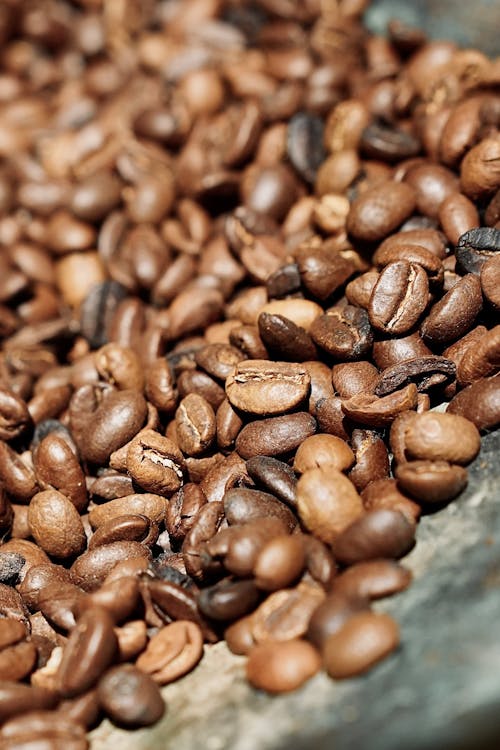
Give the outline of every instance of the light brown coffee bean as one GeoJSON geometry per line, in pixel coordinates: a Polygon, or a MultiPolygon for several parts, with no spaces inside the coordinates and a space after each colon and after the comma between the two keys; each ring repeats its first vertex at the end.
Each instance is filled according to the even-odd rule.
{"type": "Polygon", "coordinates": [[[318,672],[321,666],[321,660],[318,652],[312,645],[305,641],[296,639],[283,642],[274,642],[257,644],[250,652],[246,668],[246,676],[252,686],[270,693],[277,693],[288,692],[296,689],[318,672]]]}
{"type": "Polygon", "coordinates": [[[360,612],[349,619],[339,631],[328,638],[323,648],[325,667],[329,675],[336,679],[342,679],[364,673],[370,669],[378,662],[396,649],[399,643],[399,630],[394,620],[386,614],[378,614],[370,612],[360,612]]]}
{"type": "Polygon", "coordinates": [[[419,460],[446,461],[456,464],[466,464],[473,460],[479,451],[480,447],[480,435],[475,425],[463,417],[454,414],[429,412],[424,414],[420,414],[409,424],[405,437],[406,450],[409,457],[419,460]]]}
{"type": "Polygon", "coordinates": [[[157,722],[165,712],[165,703],[157,686],[148,676],[129,663],[110,668],[99,681],[97,688],[97,697],[100,705],[112,722],[121,727],[134,728],[148,726],[157,722]]]}
{"type": "Polygon", "coordinates": [[[137,660],[137,667],[142,671],[150,675],[155,682],[162,685],[176,680],[193,669],[200,660],[203,654],[203,637],[200,629],[193,621],[179,620],[162,628],[150,641],[146,649],[137,660]]]}
{"type": "Polygon", "coordinates": [[[445,461],[439,460],[435,461],[410,461],[400,465],[396,468],[395,475],[402,490],[423,503],[439,503],[448,501],[460,494],[467,484],[468,478],[467,470],[460,466],[452,464],[445,461]]]}
{"type": "Polygon", "coordinates": [[[338,470],[329,467],[309,469],[302,475],[297,484],[297,506],[300,518],[307,529],[324,542],[330,543],[359,516],[364,512],[361,499],[352,483],[338,470]]]}
{"type": "Polygon", "coordinates": [[[371,294],[368,311],[371,324],[378,330],[395,335],[407,333],[416,323],[428,305],[428,280],[427,275],[420,265],[403,260],[388,264],[381,272],[371,294]]]}
{"type": "Polygon", "coordinates": [[[369,241],[381,240],[392,232],[407,218],[412,214],[416,204],[416,197],[413,189],[408,184],[391,181],[386,181],[368,190],[361,195],[352,203],[347,222],[348,231],[355,239],[369,241]]]}
{"type": "Polygon", "coordinates": [[[263,360],[248,360],[239,364],[231,375],[226,379],[226,391],[228,399],[234,407],[243,411],[261,415],[280,414],[296,407],[308,396],[310,384],[310,378],[306,370],[298,364],[293,363],[271,362],[263,360]]]}
{"type": "Polygon", "coordinates": [[[112,520],[122,516],[133,515],[144,516],[149,519],[152,523],[160,524],[165,518],[167,510],[167,504],[164,497],[150,493],[126,495],[93,507],[89,514],[89,521],[93,529],[98,529],[112,520]]]}
{"type": "Polygon", "coordinates": [[[178,447],[168,438],[161,435],[153,430],[145,430],[130,443],[127,452],[127,469],[134,481],[147,491],[161,495],[171,494],[179,489],[183,482],[184,459],[178,447]]]}
{"type": "Polygon", "coordinates": [[[299,577],[305,564],[305,551],[301,536],[277,536],[265,544],[258,554],[253,567],[253,573],[256,585],[261,589],[271,591],[289,586],[299,577]]]}
{"type": "Polygon", "coordinates": [[[447,413],[463,416],[475,425],[480,430],[494,429],[500,422],[500,378],[496,376],[476,381],[457,394],[450,402],[447,408],[447,413]]]}
{"type": "Polygon", "coordinates": [[[377,599],[392,595],[407,588],[411,584],[412,574],[408,569],[393,560],[370,560],[352,565],[337,576],[333,583],[332,590],[336,593],[346,596],[351,599],[364,601],[377,599]]]}
{"type": "Polygon", "coordinates": [[[190,456],[198,455],[207,451],[213,443],[216,433],[216,420],[214,410],[207,400],[197,393],[191,393],[182,399],[176,412],[175,420],[177,441],[180,448],[184,453],[190,456]]]}
{"type": "Polygon", "coordinates": [[[151,552],[147,547],[137,542],[120,541],[100,546],[94,549],[88,550],[78,557],[71,567],[72,577],[76,584],[86,591],[92,591],[99,587],[115,566],[122,561],[131,561],[138,558],[146,563],[151,559],[151,552]]]}
{"type": "Polygon", "coordinates": [[[318,434],[307,438],[299,447],[296,452],[293,467],[297,473],[302,474],[309,469],[318,468],[325,468],[330,466],[340,471],[344,471],[350,468],[354,462],[355,458],[351,449],[345,441],[333,435],[323,434],[318,434]]]}

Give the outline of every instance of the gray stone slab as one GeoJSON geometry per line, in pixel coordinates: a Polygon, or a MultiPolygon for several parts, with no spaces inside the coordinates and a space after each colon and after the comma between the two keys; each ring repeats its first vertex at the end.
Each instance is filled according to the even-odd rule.
{"type": "Polygon", "coordinates": [[[500,431],[484,437],[481,453],[470,469],[470,485],[458,500],[438,512],[424,517],[419,525],[417,545],[404,562],[413,570],[415,580],[407,591],[376,606],[395,615],[401,626],[402,644],[400,650],[366,676],[336,683],[321,673],[294,694],[271,697],[250,688],[244,678],[244,659],[231,655],[223,643],[208,647],[203,661],[195,672],[163,690],[170,709],[162,722],[150,729],[131,733],[115,729],[106,721],[92,735],[92,750],[171,750],[285,750],[459,750],[486,750],[500,747],[500,431]]]}

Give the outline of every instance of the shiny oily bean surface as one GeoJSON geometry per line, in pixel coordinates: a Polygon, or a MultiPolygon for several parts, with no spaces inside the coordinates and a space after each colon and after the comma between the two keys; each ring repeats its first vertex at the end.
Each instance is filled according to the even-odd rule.
{"type": "Polygon", "coordinates": [[[415,192],[407,184],[388,181],[366,191],[352,203],[347,222],[347,228],[354,238],[358,240],[373,241],[382,240],[399,226],[414,210],[416,203],[415,192]]]}
{"type": "Polygon", "coordinates": [[[385,614],[378,614],[370,612],[361,612],[350,618],[338,632],[330,636],[326,641],[323,648],[323,657],[326,670],[330,676],[336,679],[342,679],[366,672],[382,659],[397,648],[400,639],[398,626],[392,618],[385,614]]]}
{"type": "Polygon", "coordinates": [[[279,414],[292,409],[300,404],[308,395],[310,384],[310,378],[306,370],[298,364],[275,362],[270,362],[263,360],[248,360],[238,365],[233,374],[229,375],[226,381],[226,393],[232,406],[245,412],[262,415],[279,414]]]}
{"type": "Polygon", "coordinates": [[[280,693],[287,692],[297,689],[321,669],[321,659],[317,650],[306,641],[296,639],[288,641],[257,644],[250,652],[246,667],[247,678],[252,686],[270,693],[280,693]]]}
{"type": "Polygon", "coordinates": [[[48,490],[35,494],[30,503],[28,513],[28,521],[32,535],[42,549],[50,555],[59,558],[66,558],[76,556],[86,548],[86,538],[84,528],[80,517],[76,509],[69,499],[61,493],[54,490],[48,490]]]}
{"type": "Polygon", "coordinates": [[[426,273],[419,265],[405,261],[397,261],[386,266],[380,274],[371,294],[368,311],[371,323],[377,330],[395,335],[406,333],[416,324],[428,304],[428,281],[426,273]]]}
{"type": "Polygon", "coordinates": [[[398,558],[406,554],[414,544],[415,526],[408,518],[398,511],[382,509],[369,511],[349,525],[335,540],[333,544],[333,550],[335,557],[339,562],[349,565],[366,560],[380,558],[398,558]]]}
{"type": "Polygon", "coordinates": [[[411,584],[412,574],[407,568],[392,560],[381,559],[359,562],[349,567],[337,576],[332,587],[332,591],[352,599],[361,601],[374,600],[395,594],[405,589],[411,584]]]}
{"type": "Polygon", "coordinates": [[[243,459],[249,459],[255,456],[280,456],[294,450],[308,437],[316,432],[316,420],[306,412],[297,412],[284,416],[274,417],[247,423],[242,429],[237,437],[235,446],[238,453],[243,459]]]}
{"type": "Polygon", "coordinates": [[[192,670],[200,660],[203,654],[203,638],[200,628],[193,622],[189,621],[177,620],[158,631],[149,642],[145,650],[139,657],[136,663],[138,669],[151,676],[155,683],[162,685],[172,682],[192,670]]]}
{"type": "Polygon", "coordinates": [[[165,703],[156,684],[149,676],[130,664],[126,664],[111,667],[99,681],[97,689],[97,696],[100,706],[113,723],[121,727],[134,728],[148,726],[158,721],[164,713],[166,708],[165,703]]]}

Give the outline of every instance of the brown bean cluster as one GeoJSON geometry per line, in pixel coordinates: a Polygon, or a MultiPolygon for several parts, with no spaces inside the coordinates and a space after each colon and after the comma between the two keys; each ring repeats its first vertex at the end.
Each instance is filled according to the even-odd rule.
{"type": "Polygon", "coordinates": [[[366,1],[194,0],[179,2],[6,0],[0,11],[0,745],[5,750],[31,745],[78,750],[88,747],[86,732],[104,715],[128,729],[153,724],[166,710],[159,688],[194,669],[210,645],[224,638],[232,652],[246,655],[250,684],[274,694],[295,689],[323,668],[335,680],[361,674],[399,647],[398,625],[390,616],[373,611],[370,603],[408,587],[412,573],[398,561],[413,548],[420,514],[457,498],[467,483],[467,466],[480,451],[480,434],[500,424],[500,107],[498,62],[445,41],[428,41],[421,32],[394,21],[385,37],[369,35],[361,23],[366,1]]]}

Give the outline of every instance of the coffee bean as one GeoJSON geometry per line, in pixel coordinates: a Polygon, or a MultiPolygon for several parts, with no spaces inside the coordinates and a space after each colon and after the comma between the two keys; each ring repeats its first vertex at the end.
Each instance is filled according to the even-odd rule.
{"type": "Polygon", "coordinates": [[[444,413],[427,413],[418,415],[407,428],[405,439],[406,449],[409,456],[417,460],[444,461],[459,464],[466,464],[473,460],[479,451],[480,445],[480,437],[476,426],[460,415],[444,413]]]}
{"type": "Polygon", "coordinates": [[[374,390],[375,395],[383,396],[411,382],[415,382],[420,393],[438,386],[444,386],[447,382],[454,381],[456,374],[456,366],[451,360],[435,355],[429,355],[421,357],[409,359],[385,369],[380,375],[374,390]]]}
{"type": "Polygon", "coordinates": [[[225,517],[230,525],[242,524],[254,521],[260,518],[276,517],[285,523],[291,532],[296,525],[297,521],[291,510],[283,503],[276,499],[273,495],[253,489],[239,488],[227,490],[223,497],[225,517]]]}
{"type": "Polygon", "coordinates": [[[222,621],[234,620],[246,614],[254,609],[258,601],[258,591],[254,582],[241,580],[243,581],[223,581],[210,587],[203,589],[198,598],[198,606],[202,614],[211,620],[222,621]]]}
{"type": "Polygon", "coordinates": [[[122,727],[132,728],[148,726],[158,721],[165,712],[165,704],[160,692],[156,685],[147,674],[130,664],[125,664],[110,668],[99,681],[97,689],[97,696],[100,705],[112,722],[122,727]]]}
{"type": "Polygon", "coordinates": [[[362,392],[366,393],[373,392],[379,376],[378,370],[374,365],[367,361],[359,361],[359,362],[336,364],[332,369],[332,380],[335,390],[341,398],[348,398],[362,392]]]}
{"type": "Polygon", "coordinates": [[[240,432],[236,440],[236,450],[242,458],[247,459],[257,456],[276,456],[283,455],[297,448],[306,438],[315,433],[316,429],[316,423],[313,417],[304,412],[296,412],[288,415],[260,420],[246,424],[240,432]]]}
{"type": "Polygon", "coordinates": [[[28,515],[28,521],[32,535],[42,549],[50,555],[60,558],[72,557],[83,551],[86,545],[86,538],[83,525],[76,509],[69,499],[62,494],[54,490],[48,490],[37,494],[31,499],[28,515]]]}
{"type": "Polygon", "coordinates": [[[367,484],[361,492],[363,503],[366,510],[372,510],[384,508],[401,512],[410,522],[417,522],[420,516],[421,510],[419,505],[404,495],[398,487],[395,479],[385,478],[380,479],[376,479],[367,484]]]}
{"type": "Polygon", "coordinates": [[[86,591],[91,591],[100,586],[108,574],[121,561],[138,558],[147,562],[151,557],[150,551],[143,545],[137,542],[120,541],[104,545],[88,550],[78,557],[71,567],[71,572],[73,580],[86,591]]]}
{"type": "Polygon", "coordinates": [[[323,649],[325,666],[329,675],[337,680],[363,673],[372,668],[375,664],[397,648],[399,641],[399,630],[394,620],[387,615],[361,612],[356,614],[345,623],[342,628],[327,639],[323,649]]]}
{"type": "Polygon", "coordinates": [[[214,440],[216,431],[216,417],[213,409],[206,399],[192,392],[181,401],[177,410],[175,419],[177,440],[180,448],[186,454],[191,456],[203,453],[209,448],[214,440]]]}
{"type": "Polygon", "coordinates": [[[392,232],[406,219],[412,214],[416,204],[416,197],[413,188],[408,185],[391,181],[386,181],[366,191],[352,203],[347,222],[348,231],[356,240],[373,241],[381,240],[392,232]]]}
{"type": "Polygon", "coordinates": [[[458,181],[454,173],[443,166],[438,164],[428,164],[424,163],[415,166],[408,171],[405,177],[405,183],[414,189],[416,197],[416,206],[421,214],[432,217],[437,216],[443,201],[458,190],[458,181]]]}
{"type": "Polygon", "coordinates": [[[299,447],[295,455],[294,464],[294,468],[296,472],[302,474],[309,469],[316,468],[325,468],[330,466],[340,471],[344,471],[350,468],[354,462],[355,458],[352,451],[345,441],[332,435],[322,434],[317,434],[306,439],[299,447]]]}
{"type": "Polygon", "coordinates": [[[329,636],[339,631],[342,626],[346,623],[353,614],[368,608],[368,603],[363,598],[357,598],[355,594],[351,598],[349,595],[335,591],[328,594],[327,598],[317,608],[310,619],[306,635],[308,640],[321,651],[329,636]]]}
{"type": "Polygon", "coordinates": [[[420,151],[421,145],[417,139],[412,135],[402,130],[393,128],[381,123],[373,122],[364,129],[361,138],[361,148],[368,157],[376,159],[381,159],[387,162],[395,162],[416,156],[420,151]]]}
{"type": "Polygon", "coordinates": [[[179,489],[170,499],[167,510],[166,517],[166,527],[171,539],[177,541],[182,541],[195,522],[196,517],[199,511],[206,503],[206,498],[200,486],[189,482],[179,489]]]}
{"type": "Polygon", "coordinates": [[[500,250],[500,230],[488,227],[479,227],[470,230],[461,235],[458,240],[455,251],[458,264],[464,272],[479,275],[479,274],[484,263],[494,256],[500,250]]]}
{"type": "Polygon", "coordinates": [[[94,685],[116,656],[117,644],[116,637],[113,630],[113,620],[103,608],[95,607],[87,610],[79,619],[69,638],[64,650],[62,659],[58,672],[59,692],[65,697],[72,697],[86,691],[94,685]]]}
{"type": "Polygon", "coordinates": [[[145,430],[130,443],[127,453],[127,469],[134,481],[147,491],[161,495],[171,494],[179,489],[183,481],[184,459],[178,447],[169,439],[152,430],[145,430]]]}
{"type": "Polygon", "coordinates": [[[412,580],[411,572],[400,564],[392,560],[371,560],[354,564],[337,576],[332,587],[332,592],[338,595],[347,596],[350,600],[359,601],[374,600],[390,596],[407,588],[412,580]]]}
{"type": "Polygon", "coordinates": [[[264,360],[255,360],[240,363],[226,381],[226,393],[231,404],[238,409],[255,414],[266,415],[286,412],[295,407],[307,397],[310,384],[310,379],[305,369],[296,364],[275,362],[270,363],[264,360]]]}
{"type": "Polygon", "coordinates": [[[351,436],[351,444],[354,452],[356,463],[349,473],[349,478],[359,492],[365,489],[370,483],[381,480],[389,475],[389,461],[388,452],[384,442],[380,436],[374,430],[354,429],[351,436]]]}
{"type": "Polygon", "coordinates": [[[373,332],[366,312],[361,309],[348,305],[342,308],[332,308],[326,314],[319,317],[314,321],[311,327],[311,336],[319,347],[340,361],[347,361],[361,359],[367,356],[373,343],[373,332]]]}
{"type": "Polygon", "coordinates": [[[428,301],[428,285],[427,276],[424,271],[419,265],[405,261],[398,261],[387,265],[380,274],[371,294],[368,311],[371,324],[379,331],[394,334],[404,334],[414,326],[426,308],[428,301]]]}
{"type": "Polygon", "coordinates": [[[369,511],[354,521],[338,535],[333,544],[333,551],[336,559],[343,563],[348,565],[367,560],[381,558],[398,558],[406,554],[414,544],[415,525],[409,521],[400,511],[381,509],[369,511]]]}
{"type": "Polygon", "coordinates": [[[155,683],[163,685],[174,681],[191,671],[201,659],[203,654],[203,638],[199,627],[191,621],[179,620],[162,628],[150,641],[146,649],[140,656],[137,662],[138,669],[151,676],[155,683]]]}
{"type": "Polygon", "coordinates": [[[44,688],[18,683],[6,681],[2,681],[0,685],[0,720],[3,722],[15,715],[22,715],[29,711],[43,709],[50,709],[56,706],[58,699],[55,693],[44,688]]]}
{"type": "Polygon", "coordinates": [[[314,182],[316,172],[326,156],[323,144],[323,122],[321,118],[306,112],[299,112],[290,119],[287,130],[287,154],[290,161],[301,177],[310,183],[314,182]]]}
{"type": "Polygon", "coordinates": [[[92,536],[89,541],[88,548],[93,549],[103,544],[108,544],[117,541],[137,541],[141,542],[147,546],[151,546],[156,540],[158,536],[158,526],[150,521],[146,516],[130,514],[129,515],[117,516],[102,524],[92,536]]]}
{"type": "Polygon", "coordinates": [[[273,495],[293,508],[296,503],[296,487],[297,479],[292,469],[285,463],[271,457],[265,456],[256,456],[246,461],[246,467],[249,474],[252,479],[265,490],[267,490],[273,495]]]}
{"type": "Polygon", "coordinates": [[[498,176],[496,165],[499,154],[499,141],[497,136],[485,138],[471,148],[462,160],[460,170],[461,186],[464,193],[474,201],[490,195],[498,188],[498,176]]]}
{"type": "Polygon", "coordinates": [[[34,472],[8,444],[2,441],[0,444],[0,479],[5,489],[13,499],[24,501],[28,501],[38,490],[36,478],[34,472]]]}
{"type": "Polygon", "coordinates": [[[463,390],[456,394],[450,402],[447,408],[447,413],[463,416],[480,430],[494,429],[500,422],[500,384],[498,376],[490,378],[485,378],[474,382],[463,390]]]}
{"type": "Polygon", "coordinates": [[[474,346],[468,347],[460,361],[457,368],[457,381],[463,386],[480,379],[497,373],[498,367],[500,344],[500,325],[484,333],[477,341],[474,346]]]}
{"type": "Polygon", "coordinates": [[[400,414],[416,408],[417,402],[417,388],[413,382],[407,386],[388,395],[380,398],[374,395],[359,394],[347,400],[342,400],[342,410],[349,419],[373,427],[383,427],[389,424],[400,414]]]}
{"type": "Polygon", "coordinates": [[[488,260],[482,265],[480,275],[481,286],[483,294],[490,306],[497,311],[500,309],[500,299],[498,281],[500,273],[500,254],[488,260]]]}
{"type": "Polygon", "coordinates": [[[352,483],[339,471],[330,467],[309,469],[302,475],[297,484],[297,507],[301,521],[313,534],[323,541],[330,543],[359,516],[363,513],[362,501],[352,483]]]}
{"type": "Polygon", "coordinates": [[[424,503],[436,503],[445,502],[454,498],[464,489],[467,483],[467,472],[463,467],[451,464],[445,461],[412,461],[404,463],[396,468],[395,475],[401,488],[411,496],[424,503]]]}
{"type": "Polygon", "coordinates": [[[246,674],[250,684],[257,688],[270,693],[280,693],[295,690],[319,671],[321,664],[320,656],[314,647],[305,641],[297,639],[283,642],[273,642],[258,644],[250,651],[246,669],[246,674]]]}
{"type": "Polygon", "coordinates": [[[158,495],[146,493],[123,496],[102,504],[103,505],[95,505],[89,513],[89,522],[94,529],[98,529],[104,525],[117,518],[128,515],[135,515],[144,516],[150,520],[150,522],[159,524],[165,519],[165,515],[167,511],[167,506],[164,498],[158,495]]]}
{"type": "Polygon", "coordinates": [[[300,575],[305,563],[305,551],[301,538],[297,536],[277,536],[266,544],[260,551],[256,559],[253,569],[253,573],[257,587],[267,591],[271,591],[291,585],[300,575]]]}
{"type": "Polygon", "coordinates": [[[54,432],[49,434],[41,440],[33,456],[37,479],[43,489],[48,490],[52,489],[61,491],[79,512],[85,511],[87,503],[87,495],[85,483],[85,476],[77,457],[63,437],[54,432]]]}
{"type": "Polygon", "coordinates": [[[294,362],[300,362],[313,359],[316,355],[316,348],[310,336],[305,330],[283,316],[266,313],[261,313],[258,320],[259,332],[262,341],[270,354],[274,358],[294,362]]]}
{"type": "Polygon", "coordinates": [[[9,441],[18,437],[28,430],[31,424],[31,418],[26,405],[24,401],[16,396],[8,390],[0,387],[0,440],[9,441]]]}

